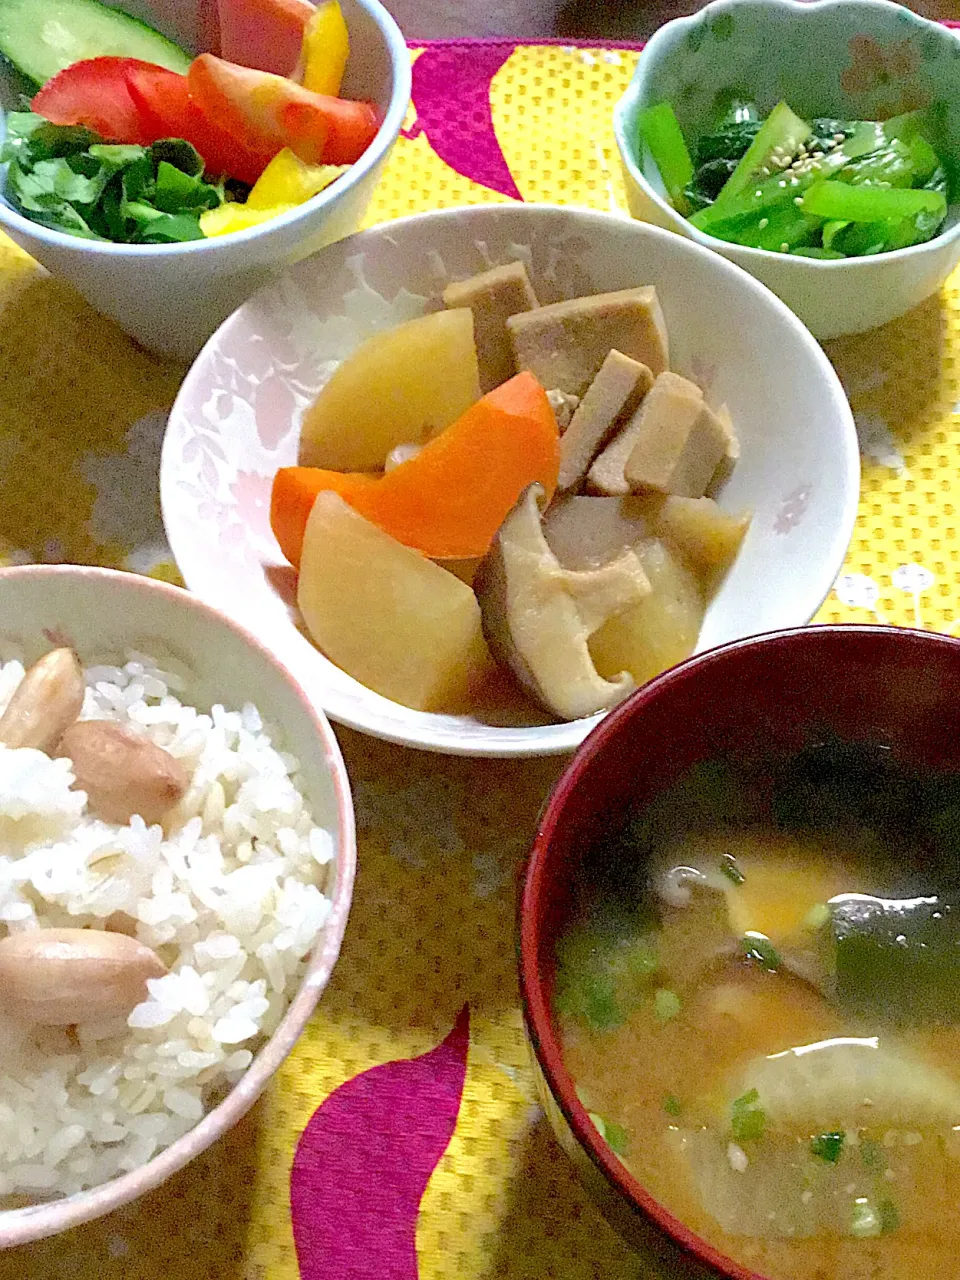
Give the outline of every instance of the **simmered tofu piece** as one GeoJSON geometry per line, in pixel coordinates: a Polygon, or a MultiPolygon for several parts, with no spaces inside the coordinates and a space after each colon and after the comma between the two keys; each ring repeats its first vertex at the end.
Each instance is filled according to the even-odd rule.
{"type": "Polygon", "coordinates": [[[708,497],[692,498],[669,495],[661,504],[657,518],[657,531],[682,553],[696,570],[710,580],[727,569],[736,556],[750,522],[748,514],[732,515],[722,511],[714,501],[708,497]]]}
{"type": "Polygon", "coordinates": [[[654,379],[649,367],[615,350],[611,350],[590,385],[561,440],[561,458],[558,485],[559,492],[568,492],[576,488],[584,478],[595,456],[623,421],[634,412],[643,398],[653,385],[654,379]]]}
{"type": "Polygon", "coordinates": [[[546,540],[561,565],[566,569],[583,570],[597,568],[612,561],[651,535],[655,518],[662,499],[649,500],[632,496],[620,498],[576,495],[555,500],[544,514],[543,529],[546,540]]]}
{"type": "Polygon", "coordinates": [[[638,555],[651,586],[650,594],[629,610],[608,620],[590,639],[589,646],[597,671],[608,679],[617,672],[628,670],[639,685],[688,657],[695,648],[705,610],[703,594],[695,576],[678,555],[659,539],[654,539],[638,548],[638,555]]]}
{"type": "Polygon", "coordinates": [[[692,426],[703,406],[702,392],[695,384],[670,372],[660,374],[638,408],[594,461],[588,473],[588,490],[613,497],[630,493],[632,487],[626,475],[626,467],[638,442],[653,428],[656,434],[670,420],[669,411],[671,405],[677,415],[685,413],[692,426]]]}
{"type": "Polygon", "coordinates": [[[489,661],[481,630],[480,610],[472,589],[453,574],[401,544],[356,513],[336,493],[323,490],[313,505],[304,537],[298,584],[298,604],[311,636],[327,657],[368,688],[408,707],[426,711],[462,710],[471,689],[483,674],[489,661]]]}
{"type": "Polygon", "coordinates": [[[636,430],[632,450],[624,468],[626,481],[634,492],[650,489],[687,497],[702,497],[726,453],[729,436],[718,418],[703,401],[701,392],[694,384],[676,374],[668,372],[659,376],[636,416],[636,430]]]}
{"type": "Polygon", "coordinates": [[[518,261],[497,267],[463,281],[451,283],[444,292],[443,301],[447,308],[468,308],[473,312],[475,342],[478,356],[482,391],[486,393],[512,377],[516,371],[512,347],[506,326],[509,317],[536,309],[539,303],[524,264],[518,261]]]}
{"type": "Polygon", "coordinates": [[[590,296],[565,301],[509,317],[507,324],[518,369],[531,371],[546,388],[555,388],[582,397],[612,349],[648,366],[655,376],[668,367],[668,336],[655,288],[647,286],[607,294],[590,296]]]}
{"type": "Polygon", "coordinates": [[[725,452],[708,488],[708,493],[712,496],[720,489],[732,473],[740,457],[740,443],[735,431],[727,405],[723,404],[716,412],[716,417],[726,441],[725,452]]]}

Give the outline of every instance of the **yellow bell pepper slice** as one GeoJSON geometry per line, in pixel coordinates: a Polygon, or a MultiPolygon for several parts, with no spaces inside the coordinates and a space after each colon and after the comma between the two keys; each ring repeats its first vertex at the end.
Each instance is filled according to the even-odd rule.
{"type": "Polygon", "coordinates": [[[265,222],[296,207],[293,203],[279,204],[267,208],[251,209],[248,204],[231,202],[203,212],[200,217],[200,227],[206,237],[210,238],[248,229],[265,222]]]}
{"type": "Polygon", "coordinates": [[[305,88],[318,93],[333,96],[339,95],[349,52],[349,39],[348,30],[338,0],[322,0],[305,27],[301,57],[302,83],[305,88]]]}
{"type": "Polygon", "coordinates": [[[283,148],[269,163],[251,190],[245,206],[249,209],[268,209],[280,205],[293,205],[300,204],[316,195],[350,166],[314,165],[304,162],[291,149],[283,148]]]}

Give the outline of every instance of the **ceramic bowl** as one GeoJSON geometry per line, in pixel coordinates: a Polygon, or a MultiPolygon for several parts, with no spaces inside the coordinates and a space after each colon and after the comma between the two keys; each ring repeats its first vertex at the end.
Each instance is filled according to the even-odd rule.
{"type": "Polygon", "coordinates": [[[542,755],[573,750],[597,721],[518,725],[412,711],[371,692],[324,658],[297,625],[294,573],[285,563],[269,527],[269,491],[277,468],[295,463],[300,417],[338,362],[370,334],[437,307],[445,283],[520,256],[544,301],[650,283],[658,289],[671,338],[672,365],[701,382],[710,401],[728,403],[742,440],[742,458],[720,501],[732,511],[750,507],[756,515],[736,563],[712,602],[700,637],[700,649],[760,631],[803,624],[813,615],[833,583],[851,534],[858,500],[859,462],[851,413],[832,367],[797,319],[763,287],[719,257],[680,237],[612,215],[546,206],[514,205],[452,210],[419,215],[364,232],[298,265],[240,309],[212,339],[186,378],[168,422],[161,463],[161,497],[167,534],[189,589],[243,622],[285,663],[318,706],[343,723],[396,742],[451,753],[487,756],[542,755]]]}
{"type": "Polygon", "coordinates": [[[196,705],[256,703],[283,730],[285,746],[301,760],[300,782],[318,821],[334,834],[337,849],[324,890],[332,901],[331,913],[309,961],[301,984],[276,1031],[265,1043],[240,1081],[195,1127],[140,1168],[97,1187],[66,1198],[0,1212],[0,1248],[23,1244],[73,1227],[114,1210],[159,1185],[233,1127],[251,1107],[292,1048],[314,1010],[336,963],[352,897],[356,860],[355,832],[349,780],[330,724],[312,706],[297,683],[250,634],[183,590],[128,573],[72,566],[31,566],[0,570],[0,655],[34,660],[49,647],[51,635],[75,645],[82,661],[102,660],[101,655],[119,658],[130,647],[161,657],[171,655],[194,676],[187,695],[196,705]]]}
{"type": "MultiPolygon", "coordinates": [[[[96,309],[111,317],[145,348],[180,359],[192,359],[212,332],[236,307],[285,266],[352,232],[359,226],[390,151],[398,135],[409,101],[411,81],[409,54],[399,28],[379,0],[341,0],[352,41],[343,92],[348,96],[373,101],[384,118],[378,134],[360,160],[328,189],[296,209],[256,227],[227,236],[173,245],[134,246],[90,241],[44,228],[18,214],[0,194],[0,229],[48,269],[71,283],[96,309]]],[[[202,0],[126,0],[121,7],[158,28],[188,50],[202,45],[198,32],[202,0]]],[[[17,107],[24,88],[21,81],[0,67],[0,108],[17,107]]]]}
{"type": "Polygon", "coordinates": [[[541,755],[572,750],[596,721],[518,726],[412,711],[368,690],[324,658],[299,629],[294,611],[295,575],[285,563],[269,526],[269,494],[275,470],[295,462],[301,414],[339,361],[370,334],[438,306],[445,283],[517,257],[525,261],[543,301],[651,283],[657,287],[670,335],[672,364],[701,383],[710,402],[728,404],[742,441],[742,458],[720,501],[733,511],[748,507],[756,513],[740,555],[708,609],[699,648],[765,630],[803,624],[816,612],[839,570],[853,527],[858,499],[859,461],[851,413],[833,369],[808,333],[772,294],[722,259],[679,237],[612,215],[556,207],[512,205],[480,207],[417,215],[343,241],[296,267],[238,311],[211,340],[185,381],[168,423],[161,464],[161,497],[167,534],[189,589],[241,620],[289,667],[317,705],[341,722],[396,742],[440,751],[484,756],[541,755]]]}
{"type": "Polygon", "coordinates": [[[937,290],[960,260],[960,204],[951,204],[945,229],[928,243],[873,257],[840,261],[820,261],[728,244],[697,230],[671,208],[655,165],[640,141],[637,120],[644,107],[668,100],[674,107],[686,137],[693,142],[711,127],[719,102],[732,87],[767,111],[783,98],[802,115],[879,119],[934,102],[945,105],[943,156],[955,169],[960,160],[960,35],[886,0],[820,0],[814,4],[789,0],[717,0],[693,16],[666,23],[647,44],[630,85],[615,109],[614,128],[623,166],[628,201],[632,216],[675,230],[737,263],[779,295],[819,339],[860,332],[898,317],[937,290]]]}
{"type": "Polygon", "coordinates": [[[960,702],[960,641],[943,635],[871,626],[823,626],[764,636],[730,645],[690,660],[650,683],[609,715],[585,743],[564,772],[542,814],[526,872],[519,913],[520,980],[526,1026],[533,1052],[540,1099],[558,1138],[609,1219],[635,1248],[660,1262],[651,1273],[701,1280],[719,1275],[734,1280],[764,1280],[693,1233],[644,1187],[606,1145],[590,1122],[566,1068],[551,1008],[556,941],[569,917],[575,890],[595,874],[590,846],[632,806],[652,800],[694,764],[726,755],[736,758],[761,750],[786,755],[823,738],[884,743],[908,766],[954,773],[960,766],[960,750],[953,727],[960,702]]]}

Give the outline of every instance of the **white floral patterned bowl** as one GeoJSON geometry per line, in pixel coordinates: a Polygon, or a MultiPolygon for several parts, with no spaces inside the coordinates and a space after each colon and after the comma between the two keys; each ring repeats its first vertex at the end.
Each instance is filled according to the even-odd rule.
{"type": "Polygon", "coordinates": [[[697,138],[715,116],[717,102],[732,89],[769,111],[781,98],[806,116],[882,119],[936,102],[945,108],[945,123],[937,146],[954,172],[960,160],[960,34],[884,0],[716,0],[695,14],[663,25],[646,46],[628,89],[614,111],[614,129],[623,166],[628,204],[634,216],[681,233],[737,263],[776,292],[820,339],[864,331],[896,318],[934,294],[960,260],[960,206],[954,197],[944,230],[930,242],[890,253],[840,261],[822,261],[729,244],[696,229],[671,207],[654,163],[640,144],[638,118],[643,108],[667,100],[675,107],[686,136],[697,138]]]}
{"type": "Polygon", "coordinates": [[[161,463],[161,500],[168,538],[188,587],[249,627],[286,665],[315,702],[337,721],[393,741],[449,753],[485,756],[546,755],[575,749],[597,718],[562,724],[494,725],[475,718],[414,712],[368,690],[326,659],[296,624],[294,571],[285,563],[269,527],[269,491],[277,468],[295,463],[300,416],[337,363],[370,334],[436,307],[446,282],[512,259],[524,259],[543,301],[651,283],[657,287],[670,333],[673,366],[700,382],[713,403],[727,402],[742,440],[742,458],[720,501],[731,510],[751,508],[755,516],[739,557],[708,609],[698,650],[756,633],[805,624],[815,613],[839,572],[856,517],[860,465],[852,415],[836,375],[818,345],[790,311],[760,284],[720,257],[681,237],[609,214],[547,206],[504,205],[422,214],[364,232],[299,264],[241,308],[212,338],[188,375],[169,419],[161,463]]]}

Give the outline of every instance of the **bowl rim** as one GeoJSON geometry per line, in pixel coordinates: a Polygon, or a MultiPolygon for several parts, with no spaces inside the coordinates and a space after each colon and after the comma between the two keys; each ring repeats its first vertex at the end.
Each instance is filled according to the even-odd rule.
{"type": "MultiPolygon", "coordinates": [[[[372,17],[383,38],[390,63],[392,83],[389,102],[375,137],[361,157],[335,182],[302,204],[266,222],[222,236],[171,244],[131,245],[88,240],[46,227],[25,217],[10,205],[0,191],[0,225],[31,236],[48,246],[98,257],[107,261],[117,257],[150,260],[209,253],[223,246],[244,245],[269,237],[272,233],[294,227],[309,216],[324,212],[375,170],[385,158],[399,134],[409,104],[412,87],[412,66],[406,41],[397,23],[380,0],[352,0],[372,17]]],[[[5,174],[6,165],[0,167],[0,178],[5,174]]]]}
{"type": "MultiPolygon", "coordinates": [[[[696,13],[674,19],[660,26],[647,43],[627,88],[614,107],[613,118],[614,133],[622,164],[630,178],[677,231],[712,251],[748,265],[767,263],[789,263],[791,269],[836,272],[862,270],[881,262],[901,262],[952,243],[960,237],[960,219],[926,242],[880,254],[840,259],[815,259],[723,241],[702,231],[677,212],[647,179],[638,154],[628,135],[628,118],[643,93],[652,63],[663,46],[669,47],[680,33],[711,24],[718,16],[747,8],[785,11],[802,20],[833,9],[859,10],[864,16],[865,26],[880,13],[905,14],[919,30],[935,32],[938,39],[955,43],[960,42],[960,32],[940,22],[929,19],[891,0],[712,0],[696,13]]],[[[960,198],[955,198],[947,208],[960,209],[960,198]]]]}
{"type": "MultiPolygon", "coordinates": [[[[381,725],[377,708],[346,711],[330,704],[314,673],[313,678],[288,653],[282,659],[306,687],[317,690],[318,705],[337,723],[396,744],[446,754],[484,758],[525,758],[567,754],[576,749],[608,712],[575,721],[520,728],[490,728],[490,734],[457,741],[455,732],[434,724],[443,717],[433,716],[430,725],[396,728],[381,725]]],[[[834,452],[844,458],[846,506],[822,582],[806,600],[796,625],[809,622],[823,605],[842,569],[856,523],[860,492],[859,446],[853,414],[838,375],[823,350],[794,312],[763,283],[708,247],[684,240],[685,249],[700,257],[705,270],[720,272],[761,307],[772,306],[813,360],[823,378],[824,392],[837,410],[838,430],[834,452]]],[[[669,230],[613,213],[580,206],[534,203],[488,204],[431,210],[370,227],[322,250],[285,270],[282,280],[329,251],[361,253],[366,243],[381,238],[390,239],[414,224],[459,222],[468,236],[470,222],[515,217],[537,220],[562,215],[602,236],[607,228],[632,228],[628,234],[676,247],[677,237],[669,230]]],[[[245,308],[258,306],[269,285],[237,309],[210,337],[183,381],[169,416],[163,443],[160,471],[161,504],[167,537],[176,561],[187,539],[172,516],[173,424],[219,339],[245,308]]],[[[190,590],[200,590],[185,558],[181,571],[190,590]]]]}
{"type": "Polygon", "coordinates": [[[770,1280],[721,1252],[674,1215],[631,1174],[598,1133],[577,1094],[572,1076],[567,1072],[544,988],[544,975],[539,964],[542,940],[537,907],[551,893],[545,863],[571,795],[576,791],[588,766],[611,749],[615,740],[647,706],[680,684],[705,678],[714,666],[722,666],[740,650],[789,649],[796,644],[817,645],[822,637],[830,644],[845,637],[949,649],[960,659],[960,637],[913,628],[871,624],[834,624],[791,628],[737,640],[692,657],[655,678],[607,715],[580,747],[556,783],[541,812],[522,876],[516,911],[516,942],[521,1003],[527,1040],[547,1089],[581,1149],[621,1199],[635,1208],[685,1251],[727,1280],[770,1280]]]}
{"type": "Polygon", "coordinates": [[[299,986],[274,1033],[262,1045],[247,1070],[222,1101],[205,1114],[194,1127],[139,1168],[69,1197],[0,1212],[0,1249],[33,1242],[98,1218],[158,1187],[236,1125],[253,1106],[295,1044],[312,1015],[336,965],[352,901],[357,862],[355,819],[349,779],[336,736],[324,714],[315,708],[294,677],[253,634],[219,610],[177,586],[126,571],[90,566],[57,564],[0,567],[0,585],[23,578],[42,580],[68,578],[95,584],[110,583],[135,594],[142,592],[165,597],[176,608],[184,608],[231,632],[279,676],[299,702],[321,746],[324,763],[333,788],[337,812],[336,881],[330,893],[331,911],[299,986]]]}

